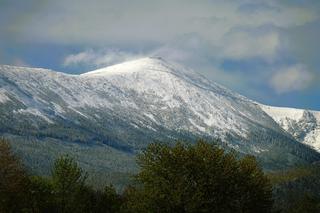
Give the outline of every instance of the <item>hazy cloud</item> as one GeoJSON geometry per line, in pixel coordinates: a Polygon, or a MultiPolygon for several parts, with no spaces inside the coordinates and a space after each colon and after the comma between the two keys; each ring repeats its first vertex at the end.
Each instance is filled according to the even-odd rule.
{"type": "Polygon", "coordinates": [[[289,92],[302,90],[306,88],[311,83],[312,79],[312,73],[307,70],[306,66],[301,64],[298,64],[293,66],[282,69],[281,69],[274,74],[271,79],[270,82],[271,87],[278,93],[285,93],[289,92]]]}
{"type": "Polygon", "coordinates": [[[21,59],[19,58],[15,58],[13,61],[13,65],[15,66],[24,67],[32,67],[30,65],[21,59]]]}
{"type": "Polygon", "coordinates": [[[112,49],[108,49],[110,50],[102,50],[98,51],[88,50],[74,54],[69,55],[65,57],[63,64],[65,66],[78,66],[93,67],[100,67],[112,65],[118,63],[125,61],[140,58],[145,56],[141,54],[139,54],[126,52],[118,50],[112,49]]]}
{"type": "Polygon", "coordinates": [[[312,21],[318,17],[316,12],[306,8],[295,6],[285,7],[275,1],[269,1],[263,3],[251,0],[247,1],[228,1],[218,0],[212,1],[172,0],[155,1],[145,0],[130,1],[104,0],[93,0],[89,2],[85,0],[65,0],[47,1],[31,0],[28,5],[33,5],[36,9],[12,11],[16,16],[10,19],[5,28],[7,33],[11,35],[16,34],[22,39],[66,43],[85,43],[94,44],[113,41],[116,42],[149,41],[158,42],[166,42],[178,36],[188,33],[196,32],[201,36],[217,44],[225,33],[238,26],[256,27],[267,24],[285,28],[302,25],[312,21]]]}
{"type": "Polygon", "coordinates": [[[226,35],[224,39],[221,47],[222,51],[222,56],[228,58],[239,60],[243,59],[259,57],[265,59],[269,61],[273,59],[276,55],[280,47],[280,40],[279,35],[276,31],[266,33],[256,34],[248,32],[237,32],[226,35]]]}

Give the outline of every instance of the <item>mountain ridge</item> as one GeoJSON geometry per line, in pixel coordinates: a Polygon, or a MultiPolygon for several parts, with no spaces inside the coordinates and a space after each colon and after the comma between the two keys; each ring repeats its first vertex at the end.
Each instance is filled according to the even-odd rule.
{"type": "Polygon", "coordinates": [[[295,108],[281,107],[277,107],[271,106],[261,105],[263,110],[273,118],[281,127],[292,135],[296,139],[301,142],[310,146],[314,149],[320,152],[320,111],[300,109],[295,108]]]}
{"type": "Polygon", "coordinates": [[[0,135],[18,139],[14,146],[21,154],[32,168],[41,161],[48,161],[43,155],[30,157],[30,152],[46,152],[50,162],[65,149],[73,153],[82,153],[85,157],[79,160],[89,169],[98,169],[96,165],[108,169],[112,172],[124,171],[120,168],[125,164],[132,165],[126,171],[134,172],[134,155],[153,141],[171,142],[177,140],[186,140],[193,141],[200,137],[210,140],[217,138],[221,139],[221,145],[234,149],[240,153],[255,155],[263,164],[265,169],[275,169],[320,160],[320,154],[300,142],[255,102],[179,65],[157,58],[143,58],[79,75],[71,75],[44,69],[38,69],[20,67],[0,66],[0,135]],[[99,158],[93,154],[87,154],[99,149],[108,150],[109,155],[115,158],[132,159],[131,164],[127,161],[114,165],[110,158],[99,154],[99,158]],[[28,141],[40,141],[32,144],[30,149],[28,141]],[[72,149],[67,148],[72,145],[72,149]]]}

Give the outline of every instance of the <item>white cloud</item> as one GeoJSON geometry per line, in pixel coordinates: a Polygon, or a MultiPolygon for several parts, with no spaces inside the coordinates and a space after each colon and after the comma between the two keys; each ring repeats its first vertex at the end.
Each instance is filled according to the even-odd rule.
{"type": "MultiPolygon", "coordinates": [[[[313,33],[299,28],[319,20],[319,13],[313,4],[298,4],[291,1],[266,0],[233,0],[229,1],[221,0],[200,1],[186,0],[164,0],[160,1],[140,0],[133,1],[103,0],[67,0],[45,1],[39,5],[40,0],[29,0],[28,4],[32,10],[27,10],[23,7],[16,7],[13,3],[13,12],[5,8],[0,8],[0,14],[4,15],[5,24],[0,30],[1,41],[14,44],[18,41],[45,44],[53,44],[64,45],[78,48],[89,47],[94,49],[80,52],[67,56],[62,63],[74,70],[78,68],[85,69],[106,66],[128,60],[155,54],[179,62],[200,72],[219,82],[224,82],[233,88],[239,85],[245,87],[260,83],[264,86],[268,83],[280,93],[292,90],[297,90],[304,87],[302,82],[308,82],[309,76],[304,79],[294,79],[302,71],[294,71],[288,82],[281,86],[278,79],[286,79],[280,71],[275,74],[270,82],[265,81],[265,76],[270,76],[274,67],[286,63],[286,60],[297,60],[293,63],[305,63],[315,72],[316,68],[310,66],[309,49],[313,48],[315,53],[313,57],[317,64],[317,37],[313,36],[308,47],[301,39],[306,34],[317,35],[316,31],[313,33]],[[258,63],[230,68],[224,64],[230,61],[225,58],[247,62],[251,59],[258,63]],[[291,49],[297,45],[301,45],[301,51],[297,53],[291,49]],[[100,50],[106,47],[113,47],[127,51],[111,50],[100,50]],[[301,35],[294,40],[291,36],[296,36],[299,31],[301,35]],[[186,35],[195,35],[190,38],[182,38],[186,35]],[[255,66],[253,71],[247,66],[255,66]],[[297,31],[289,31],[294,27],[297,31]]],[[[309,70],[305,76],[311,75],[309,70]]]]}
{"type": "Polygon", "coordinates": [[[221,47],[222,57],[230,58],[239,60],[244,59],[257,57],[265,59],[269,61],[274,59],[277,53],[280,48],[280,41],[279,34],[273,31],[266,33],[262,33],[256,34],[243,31],[239,32],[232,33],[226,36],[223,40],[224,46],[221,47]]]}
{"type": "Polygon", "coordinates": [[[274,74],[269,82],[271,87],[279,94],[287,93],[289,92],[302,90],[309,86],[312,81],[313,77],[312,73],[307,70],[306,66],[301,64],[298,64],[293,66],[285,68],[280,70],[275,73],[274,74]]]}
{"type": "Polygon", "coordinates": [[[165,43],[183,34],[194,32],[218,45],[223,35],[238,26],[257,27],[268,24],[283,28],[302,25],[312,21],[318,17],[317,13],[308,8],[281,5],[278,1],[272,0],[262,3],[254,0],[240,1],[229,1],[219,0],[209,1],[175,0],[150,1],[148,0],[126,1],[125,2],[114,0],[93,0],[89,2],[85,0],[56,0],[41,4],[42,8],[28,13],[24,11],[15,11],[16,16],[11,20],[12,24],[8,23],[9,28],[4,28],[11,33],[18,35],[20,39],[27,39],[41,41],[47,41],[63,43],[98,44],[109,42],[135,42],[140,41],[163,42],[165,43]],[[248,9],[244,12],[238,9],[249,3],[264,4],[264,6],[256,9],[248,9]]]}
{"type": "Polygon", "coordinates": [[[118,50],[111,49],[109,50],[102,50],[98,51],[88,50],[74,54],[69,55],[65,57],[63,64],[65,66],[77,66],[96,67],[100,67],[112,65],[118,63],[125,61],[140,58],[145,56],[141,54],[139,54],[131,53],[118,50]]]}
{"type": "Polygon", "coordinates": [[[76,66],[80,64],[87,63],[93,63],[91,62],[95,60],[96,56],[97,57],[95,53],[91,51],[86,51],[82,52],[75,54],[68,55],[64,60],[63,65],[66,66],[76,66]]]}

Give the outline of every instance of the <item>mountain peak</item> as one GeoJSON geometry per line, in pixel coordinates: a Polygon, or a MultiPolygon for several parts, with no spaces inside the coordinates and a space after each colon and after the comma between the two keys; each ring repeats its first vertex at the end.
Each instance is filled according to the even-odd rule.
{"type": "Polygon", "coordinates": [[[114,75],[119,74],[134,73],[142,71],[157,71],[170,72],[174,69],[172,65],[164,60],[163,58],[159,57],[144,57],[146,58],[142,58],[128,61],[118,64],[99,69],[82,74],[82,76],[94,76],[98,77],[98,76],[102,77],[103,76],[114,75]]]}
{"type": "Polygon", "coordinates": [[[100,77],[116,75],[123,75],[135,73],[147,72],[155,72],[153,71],[160,72],[171,73],[177,75],[181,75],[185,76],[187,73],[189,77],[193,72],[177,64],[172,62],[168,62],[168,61],[160,57],[147,57],[124,62],[119,64],[114,65],[102,68],[85,73],[81,74],[81,76],[92,77],[100,77]]]}
{"type": "MultiPolygon", "coordinates": [[[[304,138],[303,142],[310,144],[314,143],[312,147],[318,147],[320,132],[319,125],[310,124],[310,119],[289,122],[293,128],[299,125],[298,132],[291,133],[283,128],[256,103],[209,80],[193,71],[189,70],[178,64],[169,62],[161,58],[153,57],[148,57],[115,65],[80,75],[69,75],[46,70],[14,68],[10,69],[0,68],[0,127],[4,134],[11,135],[16,138],[24,136],[30,136],[30,140],[48,140],[47,145],[39,145],[47,150],[47,146],[57,147],[68,142],[75,144],[80,144],[84,153],[83,145],[103,145],[107,145],[109,152],[112,148],[117,151],[116,159],[123,159],[123,152],[130,153],[138,152],[152,141],[164,141],[180,139],[192,140],[199,137],[207,138],[220,138],[222,143],[231,148],[243,153],[258,156],[263,160],[270,156],[279,156],[280,163],[275,163],[274,168],[278,168],[300,162],[311,162],[320,160],[320,154],[301,144],[292,137],[298,135],[297,139],[304,138]]],[[[117,169],[126,167],[130,161],[120,164],[116,164],[117,169]]],[[[300,118],[301,112],[290,112],[289,115],[300,118]]],[[[109,168],[99,164],[97,159],[93,165],[109,168]]],[[[273,109],[281,117],[282,111],[273,109]]],[[[33,151],[28,148],[30,155],[39,151],[33,151]]],[[[267,166],[272,167],[270,161],[266,160],[267,166]]],[[[57,153],[61,153],[61,148],[57,148],[57,153]]],[[[98,154],[99,157],[106,154],[98,154]]]]}

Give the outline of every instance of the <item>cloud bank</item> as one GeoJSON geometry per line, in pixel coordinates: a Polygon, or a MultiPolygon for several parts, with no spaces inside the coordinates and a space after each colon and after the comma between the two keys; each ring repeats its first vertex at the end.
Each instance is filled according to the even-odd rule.
{"type": "MultiPolygon", "coordinates": [[[[281,96],[312,88],[316,85],[316,81],[311,79],[320,79],[319,44],[320,22],[320,1],[315,0],[301,1],[285,0],[281,1],[275,0],[206,0],[202,1],[184,0],[165,0],[161,1],[143,0],[130,1],[106,0],[58,0],[54,1],[44,0],[31,0],[27,2],[7,1],[0,6],[0,63],[7,58],[13,65],[17,58],[30,64],[38,59],[24,60],[23,55],[18,57],[14,56],[13,47],[21,48],[26,44],[30,46],[40,46],[46,44],[65,48],[57,55],[62,70],[72,69],[76,73],[90,69],[98,68],[141,57],[157,55],[178,62],[190,67],[211,79],[223,84],[252,98],[256,99],[274,96],[281,96]]],[[[34,52],[23,49],[29,55],[34,52]]]]}

